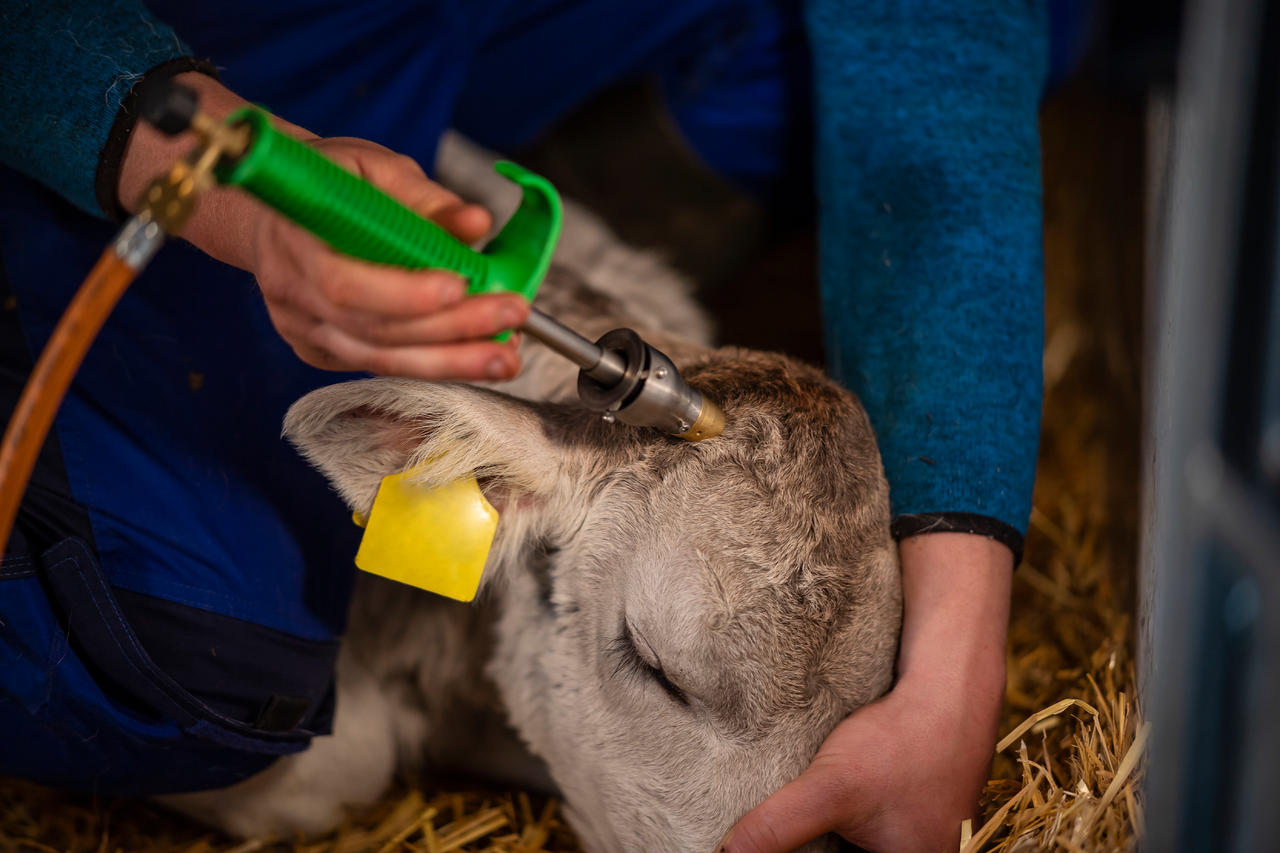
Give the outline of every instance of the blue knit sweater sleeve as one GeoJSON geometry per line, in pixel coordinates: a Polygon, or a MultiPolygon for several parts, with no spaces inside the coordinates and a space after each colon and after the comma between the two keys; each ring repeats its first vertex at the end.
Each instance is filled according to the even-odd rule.
{"type": "Polygon", "coordinates": [[[815,66],[823,311],[828,353],[836,376],[860,396],[876,429],[890,487],[896,529],[919,514],[947,514],[979,520],[975,530],[997,536],[1017,550],[1028,520],[1039,433],[1043,307],[1039,150],[1037,108],[1048,59],[1044,9],[1038,0],[813,0],[806,13],[815,66]],[[989,521],[1012,536],[991,533],[989,521]]]}
{"type": "Polygon", "coordinates": [[[0,6],[0,162],[37,180],[86,211],[100,216],[104,213],[95,194],[95,179],[99,160],[122,102],[135,82],[153,67],[191,54],[171,29],[155,20],[139,0],[5,0],[0,6]]]}

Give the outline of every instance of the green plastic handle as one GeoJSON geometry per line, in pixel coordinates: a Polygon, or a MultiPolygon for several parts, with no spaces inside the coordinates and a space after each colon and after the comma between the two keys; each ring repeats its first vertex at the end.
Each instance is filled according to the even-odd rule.
{"type": "Polygon", "coordinates": [[[551,182],[511,162],[497,162],[494,169],[523,188],[524,197],[518,210],[483,252],[476,252],[439,227],[363,179],[341,167],[311,147],[274,129],[265,113],[247,107],[228,117],[228,123],[247,123],[253,136],[247,152],[236,160],[218,165],[215,173],[220,182],[241,187],[344,254],[369,261],[413,269],[436,268],[451,271],[469,280],[468,293],[518,292],[531,302],[545,274],[561,230],[562,205],[551,182]]]}

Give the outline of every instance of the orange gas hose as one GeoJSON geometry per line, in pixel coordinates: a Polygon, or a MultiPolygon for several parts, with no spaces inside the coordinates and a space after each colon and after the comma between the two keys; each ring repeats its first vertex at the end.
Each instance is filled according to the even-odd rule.
{"type": "Polygon", "coordinates": [[[56,412],[76,372],[110,312],[138,272],[122,259],[114,245],[107,248],[88,275],[55,328],[28,380],[0,444],[0,548],[7,544],[23,494],[56,412]]]}

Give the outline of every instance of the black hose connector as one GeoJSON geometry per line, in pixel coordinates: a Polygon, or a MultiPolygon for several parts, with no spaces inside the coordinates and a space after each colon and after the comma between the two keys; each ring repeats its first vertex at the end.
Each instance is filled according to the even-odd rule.
{"type": "Polygon", "coordinates": [[[176,82],[169,76],[161,75],[153,79],[145,80],[138,98],[139,114],[146,121],[167,135],[175,136],[190,128],[198,109],[198,95],[193,89],[176,82]]]}

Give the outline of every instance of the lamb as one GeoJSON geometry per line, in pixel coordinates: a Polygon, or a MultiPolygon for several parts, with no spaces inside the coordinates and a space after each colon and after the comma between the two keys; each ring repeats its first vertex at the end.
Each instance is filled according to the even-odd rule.
{"type": "MultiPolygon", "coordinates": [[[[539,295],[539,307],[590,337],[627,325],[668,354],[689,382],[722,405],[727,421],[722,437],[697,444],[603,420],[576,404],[574,368],[533,341],[522,344],[527,368],[516,380],[489,387],[381,378],[338,384],[308,394],[289,411],[284,432],[356,512],[368,511],[383,476],[418,465],[425,483],[443,483],[474,472],[501,518],[476,605],[459,604],[371,576],[360,578],[338,667],[336,731],[230,790],[167,797],[168,803],[240,835],[325,830],[341,819],[342,805],[375,799],[404,767],[468,774],[563,793],[570,822],[588,851],[706,851],[746,811],[803,770],[826,736],[846,714],[880,696],[890,685],[902,609],[897,553],[889,532],[888,493],[871,428],[857,400],[814,368],[775,354],[709,346],[709,325],[676,276],[656,259],[624,246],[593,216],[570,203],[558,258],[539,295]]],[[[484,154],[451,137],[442,151],[441,179],[500,212],[515,203],[490,176],[484,154]]]]}

